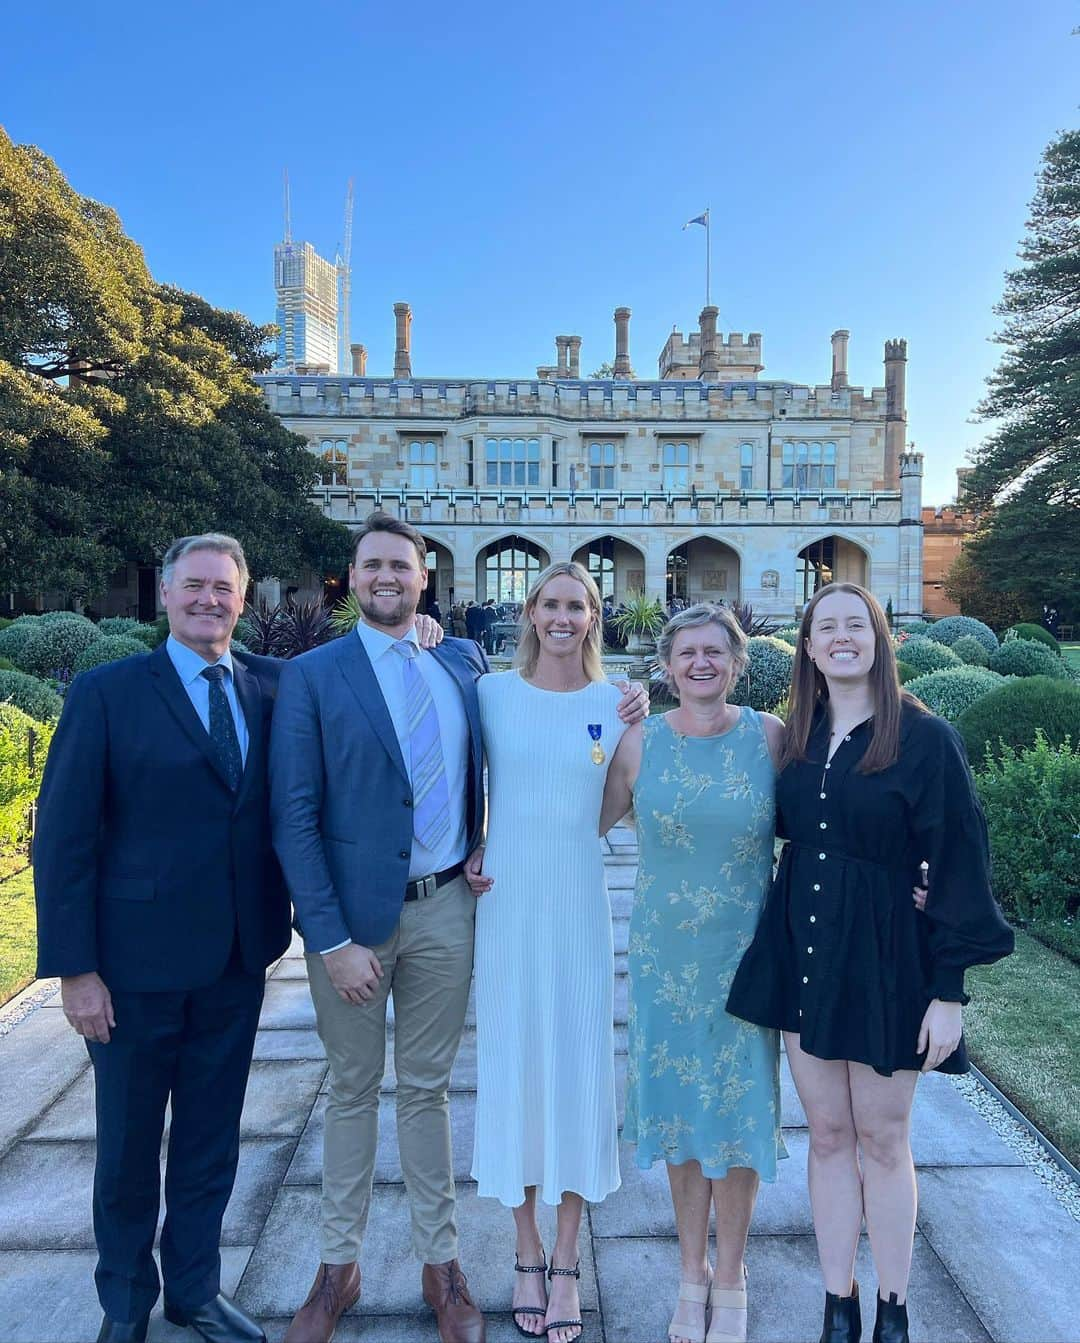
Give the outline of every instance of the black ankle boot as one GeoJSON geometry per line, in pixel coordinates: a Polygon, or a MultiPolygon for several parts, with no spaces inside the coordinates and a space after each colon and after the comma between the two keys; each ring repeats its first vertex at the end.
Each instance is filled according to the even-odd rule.
{"type": "Polygon", "coordinates": [[[908,1322],[906,1304],[897,1303],[897,1293],[890,1293],[888,1301],[884,1301],[878,1296],[876,1321],[873,1334],[873,1343],[909,1343],[908,1322]]]}
{"type": "MultiPolygon", "coordinates": [[[[851,1296],[841,1297],[827,1292],[823,1328],[820,1343],[860,1343],[862,1326],[857,1283],[853,1282],[851,1296]]],[[[883,1343],[891,1343],[890,1339],[883,1343]]]]}

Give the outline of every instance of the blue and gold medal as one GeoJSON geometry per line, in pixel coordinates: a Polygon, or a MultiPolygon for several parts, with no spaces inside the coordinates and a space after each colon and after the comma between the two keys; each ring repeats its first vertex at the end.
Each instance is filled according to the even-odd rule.
{"type": "Polygon", "coordinates": [[[606,755],[600,743],[602,732],[602,724],[587,724],[589,735],[593,742],[591,754],[591,758],[594,764],[601,765],[606,761],[606,755]]]}

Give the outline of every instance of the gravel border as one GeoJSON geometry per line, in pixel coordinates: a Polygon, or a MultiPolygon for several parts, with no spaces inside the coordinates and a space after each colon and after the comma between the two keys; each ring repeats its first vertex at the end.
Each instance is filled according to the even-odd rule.
{"type": "Polygon", "coordinates": [[[56,993],[59,988],[59,978],[34,980],[6,1003],[0,1006],[0,1038],[6,1035],[17,1025],[56,993]]]}
{"type": "Polygon", "coordinates": [[[1011,1150],[1015,1152],[1074,1220],[1080,1221],[1080,1184],[1076,1170],[1056,1148],[1008,1101],[1009,1109],[988,1088],[994,1085],[975,1068],[969,1074],[951,1076],[949,1080],[1011,1150]]]}

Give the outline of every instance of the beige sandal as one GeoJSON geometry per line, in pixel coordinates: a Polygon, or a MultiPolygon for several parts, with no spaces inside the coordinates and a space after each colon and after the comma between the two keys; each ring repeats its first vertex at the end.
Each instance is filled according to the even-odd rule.
{"type": "MultiPolygon", "coordinates": [[[[678,1301],[689,1304],[705,1306],[708,1302],[711,1288],[711,1278],[709,1283],[699,1285],[680,1281],[678,1301]]],[[[706,1333],[703,1325],[675,1324],[674,1316],[668,1330],[668,1340],[686,1340],[686,1343],[705,1343],[706,1333]]]]}
{"type": "Polygon", "coordinates": [[[733,1288],[713,1287],[710,1292],[709,1301],[711,1315],[709,1328],[703,1343],[746,1343],[747,1335],[747,1312],[748,1308],[746,1282],[748,1275],[744,1266],[744,1284],[742,1288],[733,1288]],[[722,1332],[715,1329],[712,1318],[718,1308],[742,1311],[741,1330],[737,1333],[722,1332]]]}

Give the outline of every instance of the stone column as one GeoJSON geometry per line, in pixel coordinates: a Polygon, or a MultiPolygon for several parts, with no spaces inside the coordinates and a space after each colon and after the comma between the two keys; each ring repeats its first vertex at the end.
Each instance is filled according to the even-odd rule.
{"type": "Polygon", "coordinates": [[[700,338],[699,372],[699,380],[706,382],[718,382],[720,367],[719,356],[717,349],[717,332],[718,308],[713,304],[702,309],[699,319],[700,338]]]}
{"type": "Polygon", "coordinates": [[[619,307],[614,310],[615,334],[615,355],[613,367],[614,378],[627,379],[633,377],[629,351],[629,324],[632,311],[626,307],[619,307]]]}
{"type": "Polygon", "coordinates": [[[841,329],[834,332],[831,337],[832,347],[832,366],[831,387],[834,392],[848,387],[848,377],[847,366],[849,331],[841,329]]]}
{"type": "Polygon", "coordinates": [[[568,362],[569,366],[568,375],[571,379],[580,379],[580,359],[581,337],[577,335],[572,335],[567,338],[569,347],[568,356],[568,362]]]}
{"type": "Polygon", "coordinates": [[[899,589],[894,614],[897,620],[921,618],[923,607],[923,531],[921,497],[924,458],[922,452],[904,451],[898,457],[899,480],[901,491],[901,518],[899,526],[898,582],[899,589]]]}
{"type": "Polygon", "coordinates": [[[367,352],[366,346],[362,344],[350,344],[350,351],[352,362],[352,375],[362,377],[366,376],[367,352]]]}
{"type": "Polygon", "coordinates": [[[905,450],[907,417],[906,410],[906,378],[907,344],[905,339],[886,340],[884,349],[886,404],[884,479],[886,489],[898,489],[899,483],[900,459],[905,450]]]}
{"type": "Polygon", "coordinates": [[[410,305],[404,302],[396,302],[394,306],[396,329],[396,343],[394,361],[394,379],[411,379],[411,323],[412,317],[410,305]]]}
{"type": "Polygon", "coordinates": [[[556,378],[564,379],[569,376],[568,365],[568,358],[569,336],[555,336],[557,357],[556,378]]]}

